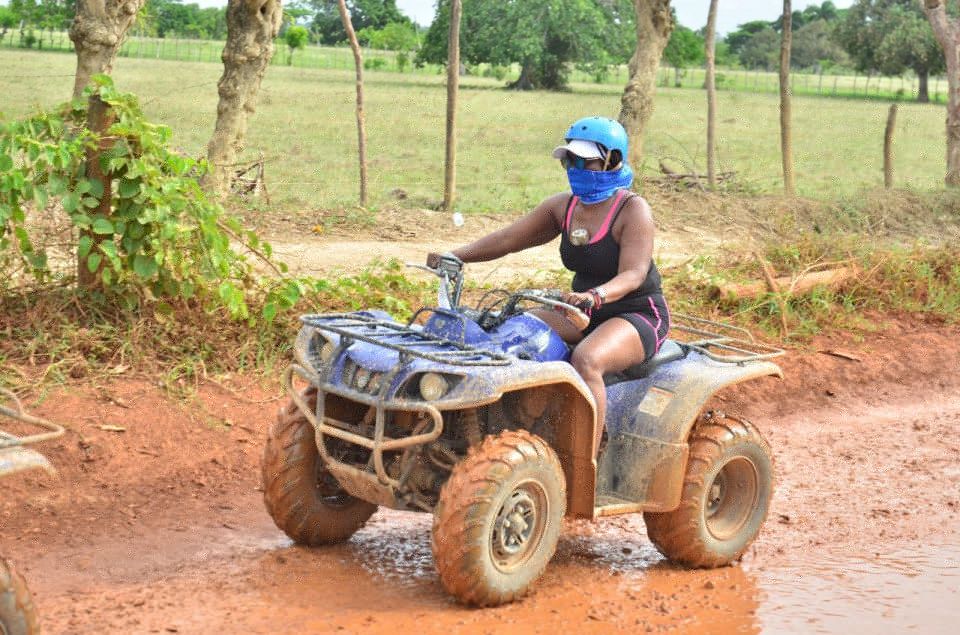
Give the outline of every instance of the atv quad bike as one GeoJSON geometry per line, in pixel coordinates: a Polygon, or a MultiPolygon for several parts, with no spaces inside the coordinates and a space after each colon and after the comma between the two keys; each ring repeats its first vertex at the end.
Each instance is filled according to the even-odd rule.
{"type": "MultiPolygon", "coordinates": [[[[0,477],[26,470],[42,469],[54,475],[54,469],[42,454],[23,446],[60,437],[64,431],[63,427],[25,413],[20,402],[14,394],[4,389],[0,389],[0,416],[12,418],[20,423],[47,429],[42,433],[21,437],[0,428],[0,477]],[[4,405],[2,401],[9,401],[15,408],[4,405]]],[[[28,589],[23,579],[0,554],[0,635],[37,635],[40,631],[37,618],[28,589]]]]}
{"type": "Polygon", "coordinates": [[[652,359],[607,378],[607,421],[596,422],[594,398],[569,362],[570,347],[528,308],[549,306],[586,325],[585,314],[544,291],[492,292],[474,308],[459,306],[463,280],[460,261],[446,257],[432,272],[441,278],[439,307],[421,309],[405,324],[378,310],[304,316],[294,348],[296,361],[283,377],[291,399],[269,432],[262,463],[265,504],[276,525],[300,545],[321,545],[345,541],[381,506],[433,513],[432,551],[442,584],[459,602],[490,607],[525,595],[554,554],[564,515],[586,518],[643,512],[650,539],[668,559],[693,567],[717,567],[737,560],[754,539],[766,517],[772,490],[772,462],[768,445],[752,423],[703,408],[719,389],[755,378],[783,374],[769,359],[784,351],[755,343],[746,331],[676,314],[673,329],[687,341],[668,340],[652,359]],[[595,460],[595,426],[605,424],[605,436],[595,460]],[[295,376],[307,387],[296,389],[295,376]]]}

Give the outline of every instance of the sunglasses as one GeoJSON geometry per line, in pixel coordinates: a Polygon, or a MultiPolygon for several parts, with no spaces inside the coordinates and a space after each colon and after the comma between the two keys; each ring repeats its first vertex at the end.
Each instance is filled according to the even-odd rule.
{"type": "Polygon", "coordinates": [[[587,159],[568,152],[560,160],[562,165],[565,169],[574,168],[583,170],[587,159]]]}

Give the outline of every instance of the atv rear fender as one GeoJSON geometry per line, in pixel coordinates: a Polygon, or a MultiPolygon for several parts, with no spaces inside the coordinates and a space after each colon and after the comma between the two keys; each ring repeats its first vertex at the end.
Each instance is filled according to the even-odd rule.
{"type": "Polygon", "coordinates": [[[642,380],[617,384],[608,388],[607,443],[601,461],[598,478],[598,515],[607,515],[638,511],[671,511],[679,505],[688,452],[687,440],[698,416],[710,398],[723,388],[766,376],[782,377],[782,370],[774,363],[761,360],[738,363],[716,361],[696,351],[691,351],[685,358],[663,366],[651,376],[642,380]]]}

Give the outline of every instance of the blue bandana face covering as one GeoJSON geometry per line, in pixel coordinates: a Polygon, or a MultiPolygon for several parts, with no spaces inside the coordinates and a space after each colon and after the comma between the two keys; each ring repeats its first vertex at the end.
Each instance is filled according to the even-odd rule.
{"type": "Polygon", "coordinates": [[[593,204],[601,202],[611,197],[619,188],[627,188],[633,183],[633,173],[629,165],[624,164],[620,170],[614,171],[596,171],[571,167],[567,168],[567,174],[572,193],[577,196],[586,204],[593,204]]]}

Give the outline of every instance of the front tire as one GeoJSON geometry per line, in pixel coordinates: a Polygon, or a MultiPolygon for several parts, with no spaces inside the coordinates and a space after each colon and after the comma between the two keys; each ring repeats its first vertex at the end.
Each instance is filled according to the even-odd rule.
{"type": "Polygon", "coordinates": [[[671,560],[691,567],[706,568],[724,566],[740,558],[757,535],[768,513],[773,487],[773,469],[769,445],[756,428],[748,421],[731,418],[711,418],[698,423],[690,435],[690,451],[680,504],[676,510],[664,513],[644,513],[648,536],[661,553],[671,560]]]}
{"type": "Polygon", "coordinates": [[[566,486],[562,468],[554,451],[544,440],[526,431],[516,430],[488,437],[457,465],[441,490],[434,516],[432,539],[432,550],[442,585],[460,602],[475,606],[492,606],[510,602],[523,596],[540,576],[555,552],[566,507],[566,486]]]}
{"type": "Polygon", "coordinates": [[[8,562],[0,558],[0,635],[38,635],[40,631],[38,621],[28,589],[23,579],[8,562]]]}
{"type": "MultiPolygon", "coordinates": [[[[292,400],[279,413],[277,422],[270,428],[261,464],[266,508],[276,525],[297,543],[309,546],[332,544],[345,541],[361,528],[378,507],[373,504],[353,497],[346,493],[322,463],[315,441],[314,428],[292,400]]],[[[304,395],[304,400],[308,405],[316,402],[316,389],[310,388],[304,395]]]]}

